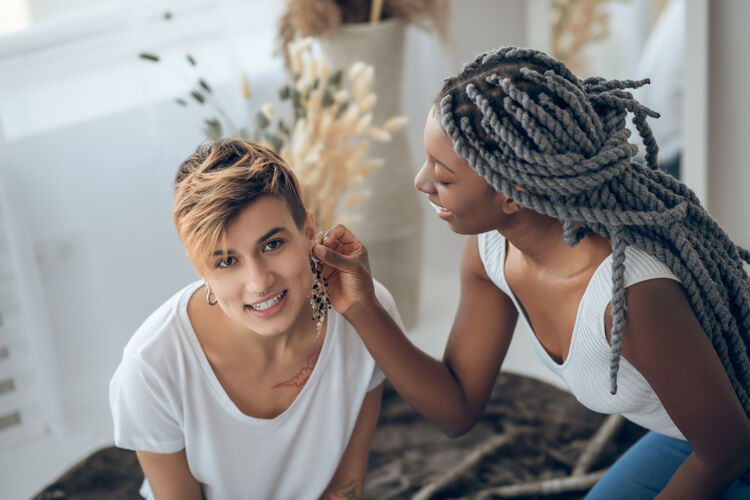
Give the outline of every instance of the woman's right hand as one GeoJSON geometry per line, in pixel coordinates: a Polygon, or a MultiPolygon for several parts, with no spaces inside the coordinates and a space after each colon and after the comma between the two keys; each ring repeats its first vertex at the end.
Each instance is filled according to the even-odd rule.
{"type": "Polygon", "coordinates": [[[331,302],[336,311],[345,316],[356,305],[376,300],[366,247],[344,225],[336,225],[323,234],[319,233],[316,237],[313,253],[322,263],[321,274],[328,280],[328,290],[331,302]]]}

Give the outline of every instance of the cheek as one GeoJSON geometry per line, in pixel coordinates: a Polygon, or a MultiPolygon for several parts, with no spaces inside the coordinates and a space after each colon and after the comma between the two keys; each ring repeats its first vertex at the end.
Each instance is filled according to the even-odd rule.
{"type": "Polygon", "coordinates": [[[298,272],[299,280],[304,288],[312,288],[313,274],[309,263],[305,262],[304,264],[299,267],[298,272]]]}
{"type": "Polygon", "coordinates": [[[301,248],[298,252],[291,253],[282,265],[284,266],[284,274],[290,282],[294,283],[303,288],[307,288],[312,286],[312,274],[310,258],[306,248],[301,248]]]}
{"type": "Polygon", "coordinates": [[[228,273],[230,272],[220,275],[216,275],[212,278],[209,278],[209,283],[211,283],[212,291],[225,302],[230,302],[241,297],[242,293],[242,280],[238,277],[239,273],[228,273]]]}

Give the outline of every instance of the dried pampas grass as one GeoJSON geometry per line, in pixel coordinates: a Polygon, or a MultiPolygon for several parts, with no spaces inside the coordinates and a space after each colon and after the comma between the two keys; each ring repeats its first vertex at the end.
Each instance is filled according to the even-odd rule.
{"type": "Polygon", "coordinates": [[[288,67],[288,53],[290,43],[297,38],[316,37],[329,32],[342,24],[342,12],[335,0],[290,0],[287,5],[287,9],[279,20],[278,35],[283,52],[282,52],[288,67]]]}
{"type": "Polygon", "coordinates": [[[370,172],[384,163],[382,159],[366,157],[371,140],[386,142],[407,123],[405,117],[399,116],[391,118],[381,125],[373,124],[372,112],[378,99],[372,91],[374,68],[361,62],[353,64],[347,71],[332,71],[327,60],[313,55],[311,49],[311,39],[304,39],[290,44],[288,55],[295,82],[281,90],[281,99],[292,103],[295,121],[289,128],[280,120],[278,130],[272,131],[271,122],[276,113],[270,105],[264,104],[261,108],[256,140],[265,143],[281,154],[300,181],[303,201],[306,207],[314,213],[318,227],[330,227],[337,223],[351,224],[357,220],[350,212],[351,208],[369,194],[358,186],[370,172]]]}
{"type": "Polygon", "coordinates": [[[385,0],[383,8],[383,18],[398,18],[409,24],[413,24],[418,27],[425,30],[434,29],[438,34],[442,40],[448,39],[448,26],[450,10],[450,4],[449,0],[385,0]]]}
{"type": "Polygon", "coordinates": [[[587,61],[583,52],[586,47],[593,42],[605,39],[609,34],[609,15],[606,4],[610,1],[626,2],[630,0],[554,0],[552,4],[552,46],[551,55],[564,62],[575,73],[580,76],[585,76],[587,72],[587,61]]]}
{"type": "MultiPolygon", "coordinates": [[[[288,58],[289,45],[293,40],[306,37],[324,37],[331,34],[336,28],[344,24],[369,22],[373,4],[372,0],[287,0],[287,7],[278,24],[278,37],[281,49],[288,67],[290,62],[288,58]]],[[[434,29],[443,41],[448,39],[448,22],[450,14],[450,0],[383,0],[381,19],[395,18],[428,31],[434,29]]]]}

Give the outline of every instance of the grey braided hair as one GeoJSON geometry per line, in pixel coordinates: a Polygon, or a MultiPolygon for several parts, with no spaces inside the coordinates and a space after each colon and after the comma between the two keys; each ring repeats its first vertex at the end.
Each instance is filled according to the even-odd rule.
{"type": "Polygon", "coordinates": [[[626,307],[624,280],[625,248],[634,244],[668,266],[680,280],[695,314],[711,341],[746,412],[750,415],[750,361],[748,352],[750,324],[750,281],[741,261],[750,262],[750,252],[734,244],[700,204],[695,194],[679,181],[657,169],[657,145],[645,118],[660,116],[636,101],[626,89],[638,88],[649,81],[607,80],[598,77],[579,80],[564,64],[538,51],[522,48],[506,47],[479,55],[456,76],[446,80],[435,104],[444,130],[453,142],[455,151],[496,190],[539,213],[554,217],[563,224],[565,242],[572,247],[591,232],[610,238],[613,254],[611,359],[610,366],[611,394],[616,394],[626,307]],[[646,148],[645,166],[631,161],[638,148],[629,143],[626,117],[629,112],[646,148]]]}

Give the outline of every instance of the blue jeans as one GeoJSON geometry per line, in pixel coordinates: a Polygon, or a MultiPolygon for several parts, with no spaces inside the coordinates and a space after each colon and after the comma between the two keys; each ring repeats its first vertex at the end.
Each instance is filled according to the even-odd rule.
{"type": "MultiPolygon", "coordinates": [[[[669,437],[653,432],[648,432],[615,462],[610,469],[586,496],[586,500],[640,500],[653,499],[662,490],[679,467],[692,451],[690,444],[685,441],[669,437]]],[[[750,500],[750,477],[747,470],[740,478],[736,479],[723,496],[722,500],[750,500]]]]}

